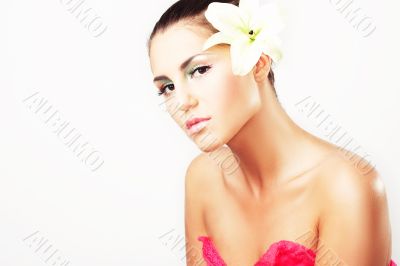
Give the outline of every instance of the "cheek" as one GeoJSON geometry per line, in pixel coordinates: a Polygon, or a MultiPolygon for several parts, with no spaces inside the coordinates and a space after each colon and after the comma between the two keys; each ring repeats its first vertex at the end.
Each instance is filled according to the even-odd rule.
{"type": "Polygon", "coordinates": [[[225,73],[224,75],[219,75],[219,80],[215,82],[216,86],[214,90],[211,105],[217,122],[215,126],[217,131],[226,142],[237,133],[240,129],[255,113],[258,109],[259,105],[255,99],[259,99],[257,90],[251,87],[245,77],[241,77],[235,76],[229,73],[225,73]]]}
{"type": "Polygon", "coordinates": [[[217,113],[225,118],[225,119],[231,115],[228,114],[234,114],[238,113],[239,101],[241,97],[241,87],[239,83],[235,82],[235,79],[228,77],[218,84],[220,84],[219,89],[215,95],[214,101],[216,101],[215,105],[217,113]]]}

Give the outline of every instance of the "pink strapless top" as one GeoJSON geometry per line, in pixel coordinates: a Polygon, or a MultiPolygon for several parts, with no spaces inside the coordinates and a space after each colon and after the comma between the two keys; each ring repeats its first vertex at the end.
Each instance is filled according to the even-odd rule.
{"type": "MultiPolygon", "coordinates": [[[[315,261],[316,255],[314,251],[306,247],[301,244],[291,241],[287,240],[280,240],[280,241],[273,243],[261,257],[257,262],[255,262],[254,266],[315,266],[315,261]]],[[[206,236],[199,236],[197,240],[202,241],[203,245],[202,249],[203,257],[207,263],[207,266],[227,266],[215,247],[210,237],[206,236]]],[[[391,260],[388,266],[397,266],[395,262],[391,260]]]]}

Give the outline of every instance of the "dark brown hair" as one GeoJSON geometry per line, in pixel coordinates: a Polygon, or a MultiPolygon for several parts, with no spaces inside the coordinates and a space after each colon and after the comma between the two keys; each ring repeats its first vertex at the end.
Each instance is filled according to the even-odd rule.
{"type": "MultiPolygon", "coordinates": [[[[165,11],[155,25],[150,35],[149,39],[147,43],[148,51],[150,52],[151,41],[156,34],[164,31],[170,26],[174,24],[183,20],[187,20],[194,24],[204,26],[209,29],[213,33],[219,32],[205,19],[204,13],[210,3],[214,2],[229,3],[239,6],[239,0],[216,0],[180,0],[176,2],[165,11]]],[[[274,74],[271,67],[269,73],[268,78],[273,88],[275,95],[276,95],[274,84],[275,80],[274,78],[274,74]]]]}

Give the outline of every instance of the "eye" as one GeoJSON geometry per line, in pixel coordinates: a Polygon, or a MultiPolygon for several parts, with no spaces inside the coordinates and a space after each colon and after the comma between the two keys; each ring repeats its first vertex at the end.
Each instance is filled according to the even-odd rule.
{"type": "Polygon", "coordinates": [[[200,75],[204,75],[211,67],[210,65],[206,65],[204,66],[200,66],[195,68],[191,71],[189,72],[190,76],[190,78],[191,76],[192,78],[197,71],[200,75]]]}
{"type": "Polygon", "coordinates": [[[174,90],[174,85],[172,84],[168,84],[164,86],[163,86],[158,93],[159,97],[160,96],[164,94],[168,94],[167,95],[169,94],[165,92],[166,90],[167,89],[171,91],[174,90]]]}
{"type": "MultiPolygon", "coordinates": [[[[195,68],[189,72],[190,77],[193,78],[193,77],[198,71],[199,75],[204,75],[211,67],[211,65],[205,65],[203,66],[199,66],[195,68]]],[[[158,93],[159,97],[160,96],[164,94],[168,95],[170,94],[166,92],[167,89],[171,91],[172,91],[175,89],[173,84],[171,83],[168,84],[162,87],[158,93]]]]}

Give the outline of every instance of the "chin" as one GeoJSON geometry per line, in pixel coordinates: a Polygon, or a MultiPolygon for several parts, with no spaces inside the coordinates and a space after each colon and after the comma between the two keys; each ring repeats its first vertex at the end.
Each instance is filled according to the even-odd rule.
{"type": "Polygon", "coordinates": [[[224,145],[222,144],[213,143],[213,144],[205,146],[204,145],[200,145],[198,146],[201,151],[208,153],[213,152],[217,150],[222,146],[224,145]]]}
{"type": "Polygon", "coordinates": [[[212,152],[218,149],[226,143],[221,138],[219,134],[214,134],[217,132],[213,131],[205,131],[193,137],[193,140],[201,151],[206,152],[212,152]]]}
{"type": "Polygon", "coordinates": [[[200,141],[196,142],[197,145],[201,151],[209,153],[210,152],[212,152],[218,149],[225,144],[218,141],[220,140],[217,139],[211,140],[211,138],[207,141],[200,141]]]}

